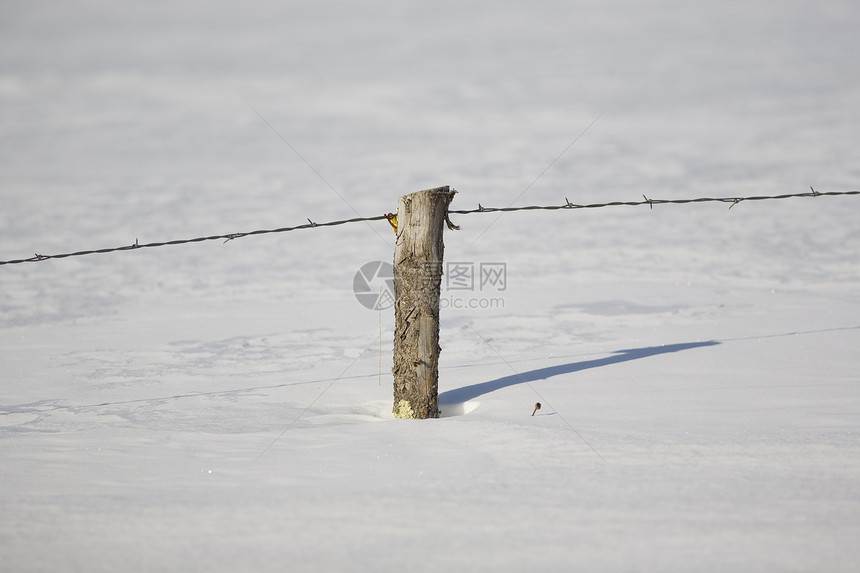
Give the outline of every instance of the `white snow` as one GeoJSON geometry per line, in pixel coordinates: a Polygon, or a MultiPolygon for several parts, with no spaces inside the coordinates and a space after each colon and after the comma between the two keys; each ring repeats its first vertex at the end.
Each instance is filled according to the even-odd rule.
{"type": "MultiPolygon", "coordinates": [[[[446,261],[506,264],[506,289],[443,292],[440,378],[443,418],[426,422],[393,419],[391,367],[393,311],[368,311],[352,296],[353,275],[367,261],[391,261],[394,238],[387,221],[0,267],[0,571],[854,571],[860,535],[860,197],[724,203],[455,216],[463,230],[445,233],[446,261]]],[[[853,1],[538,2],[174,2],[170,3],[30,2],[0,7],[0,260],[326,221],[393,212],[399,195],[444,184],[459,190],[452,208],[519,205],[667,199],[856,190],[860,179],[860,9],[853,1]]]]}

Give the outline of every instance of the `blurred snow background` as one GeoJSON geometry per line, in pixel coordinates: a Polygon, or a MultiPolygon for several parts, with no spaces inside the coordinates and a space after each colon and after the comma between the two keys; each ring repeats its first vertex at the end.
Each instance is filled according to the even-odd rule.
{"type": "MultiPolygon", "coordinates": [[[[394,237],[386,222],[0,267],[0,566],[5,570],[392,570],[400,568],[478,570],[852,570],[860,531],[858,348],[860,325],[860,203],[849,197],[748,203],[611,209],[460,216],[461,231],[446,233],[447,260],[507,263],[503,309],[443,309],[441,378],[448,418],[414,424],[391,419],[391,311],[377,314],[358,305],[351,290],[354,272],[367,261],[392,259],[394,237]]],[[[0,259],[293,225],[392,212],[399,195],[448,183],[459,191],[453,208],[625,200],[750,195],[858,189],[860,136],[860,9],[852,2],[681,2],[633,2],[31,2],[0,5],[0,259]]]]}

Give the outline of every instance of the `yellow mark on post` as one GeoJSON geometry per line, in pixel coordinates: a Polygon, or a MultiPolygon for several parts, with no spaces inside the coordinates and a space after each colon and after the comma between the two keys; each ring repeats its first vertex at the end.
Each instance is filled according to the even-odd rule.
{"type": "Polygon", "coordinates": [[[397,233],[397,215],[396,215],[392,213],[387,213],[385,216],[389,223],[392,227],[395,234],[397,233]]]}

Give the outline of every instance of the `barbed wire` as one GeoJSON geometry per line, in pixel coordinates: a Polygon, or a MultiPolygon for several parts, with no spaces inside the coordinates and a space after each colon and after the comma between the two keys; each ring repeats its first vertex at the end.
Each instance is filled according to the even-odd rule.
{"type": "Polygon", "coordinates": [[[247,232],[233,233],[185,239],[140,244],[138,240],[130,245],[108,248],[50,255],[35,254],[33,257],[13,260],[0,261],[0,265],[18,264],[29,262],[38,262],[46,260],[66,258],[94,254],[99,254],[175,245],[194,243],[215,240],[221,240],[228,241],[249,236],[286,232],[311,228],[335,226],[350,223],[390,219],[390,214],[372,217],[360,217],[342,220],[317,223],[308,218],[308,223],[296,226],[273,229],[266,229],[247,232]]]}
{"type": "MultiPolygon", "coordinates": [[[[811,192],[764,196],[730,197],[706,197],[690,199],[653,199],[643,195],[642,201],[620,201],[586,204],[571,203],[565,196],[565,203],[557,205],[538,205],[514,207],[485,207],[479,203],[477,209],[463,210],[449,210],[448,214],[467,215],[465,214],[541,210],[589,209],[622,206],[648,206],[653,209],[653,205],[703,203],[712,202],[729,203],[731,208],[744,201],[754,201],[809,197],[860,195],[860,191],[818,192],[810,186],[811,192]]],[[[296,226],[217,235],[142,244],[136,239],[133,244],[117,247],[80,251],[50,255],[36,254],[32,257],[19,259],[0,261],[0,266],[73,257],[94,254],[99,254],[202,242],[216,240],[228,241],[249,236],[287,232],[305,229],[336,226],[350,223],[387,220],[395,227],[397,218],[392,214],[388,214],[370,217],[362,217],[319,223],[308,219],[308,223],[296,226]]]]}
{"type": "Polygon", "coordinates": [[[731,197],[708,197],[689,199],[651,199],[644,195],[642,201],[619,201],[589,204],[578,204],[572,203],[565,197],[565,204],[540,206],[501,207],[503,208],[484,207],[479,203],[478,208],[469,210],[449,210],[448,214],[462,214],[540,210],[584,209],[620,206],[640,206],[649,205],[652,209],[654,205],[669,204],[681,204],[715,202],[730,203],[730,209],[735,205],[744,201],[753,201],[783,199],[801,197],[811,197],[853,195],[860,195],[860,191],[826,192],[820,192],[810,188],[811,192],[765,196],[731,197]]]}

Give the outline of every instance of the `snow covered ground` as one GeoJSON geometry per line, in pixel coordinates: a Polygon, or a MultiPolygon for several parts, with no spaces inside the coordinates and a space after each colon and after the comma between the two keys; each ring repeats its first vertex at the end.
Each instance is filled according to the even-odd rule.
{"type": "MultiPolygon", "coordinates": [[[[368,311],[352,295],[354,273],[368,261],[391,261],[395,239],[386,221],[0,267],[0,571],[855,571],[860,553],[860,197],[776,201],[618,208],[453,217],[463,230],[445,234],[449,262],[505,265],[506,283],[443,291],[441,384],[443,419],[400,421],[391,415],[392,310],[368,311]]],[[[0,260],[301,224],[392,212],[400,195],[445,184],[459,191],[452,208],[664,198],[857,190],[860,183],[860,9],[854,1],[594,2],[178,2],[162,3],[51,2],[5,3],[0,12],[0,260]]]]}

